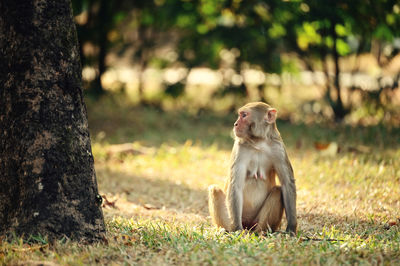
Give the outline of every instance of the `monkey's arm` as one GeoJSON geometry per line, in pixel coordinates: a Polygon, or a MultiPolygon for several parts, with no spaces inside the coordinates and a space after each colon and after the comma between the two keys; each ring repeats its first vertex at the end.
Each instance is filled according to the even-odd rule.
{"type": "Polygon", "coordinates": [[[243,198],[243,191],[245,182],[246,174],[246,169],[243,164],[238,162],[238,158],[232,163],[230,173],[229,182],[227,188],[227,207],[230,218],[232,222],[232,227],[231,225],[230,231],[235,231],[243,229],[242,222],[243,198]]]}
{"type": "Polygon", "coordinates": [[[287,232],[296,233],[297,229],[296,199],[296,188],[293,170],[285,150],[282,146],[283,151],[281,154],[281,158],[277,158],[276,162],[274,163],[274,167],[278,175],[282,188],[283,201],[285,210],[286,217],[288,222],[286,230],[287,232]]]}

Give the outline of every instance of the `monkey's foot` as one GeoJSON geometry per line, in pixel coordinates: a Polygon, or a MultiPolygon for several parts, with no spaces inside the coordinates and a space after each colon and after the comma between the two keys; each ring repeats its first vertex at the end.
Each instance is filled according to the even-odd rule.
{"type": "Polygon", "coordinates": [[[217,197],[221,195],[222,194],[224,194],[222,190],[217,186],[216,185],[212,185],[208,187],[209,194],[213,196],[213,197],[217,197]]]}

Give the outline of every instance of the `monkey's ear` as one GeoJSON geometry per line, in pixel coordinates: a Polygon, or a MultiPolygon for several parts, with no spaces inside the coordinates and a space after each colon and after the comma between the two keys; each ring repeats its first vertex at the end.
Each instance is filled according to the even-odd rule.
{"type": "Polygon", "coordinates": [[[277,114],[277,110],[274,108],[270,108],[267,112],[266,119],[267,123],[272,124],[276,121],[277,114]]]}

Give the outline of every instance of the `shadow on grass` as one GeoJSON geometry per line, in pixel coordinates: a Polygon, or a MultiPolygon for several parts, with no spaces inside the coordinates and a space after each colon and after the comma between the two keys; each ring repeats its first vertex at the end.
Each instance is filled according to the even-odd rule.
{"type": "MultiPolygon", "coordinates": [[[[156,218],[167,221],[179,221],[183,223],[188,223],[205,222],[211,226],[208,209],[207,190],[194,189],[184,184],[177,184],[168,180],[152,179],[147,177],[107,170],[97,170],[100,193],[110,195],[120,195],[115,205],[119,208],[109,213],[113,216],[119,216],[136,219],[158,217],[156,218]],[[133,206],[140,209],[139,211],[132,211],[133,206]],[[120,200],[121,198],[125,198],[126,202],[120,200]]],[[[336,231],[340,235],[358,235],[361,237],[366,237],[370,234],[382,233],[388,230],[387,225],[376,220],[370,219],[357,218],[355,214],[350,216],[327,212],[325,210],[316,208],[311,211],[302,208],[298,208],[298,229],[303,235],[308,236],[321,237],[326,232],[336,231]]],[[[280,230],[284,230],[286,226],[285,217],[280,230]]]]}
{"type": "Polygon", "coordinates": [[[100,192],[102,193],[117,194],[122,195],[126,200],[135,204],[151,210],[167,209],[179,212],[195,213],[204,217],[208,215],[207,194],[207,191],[194,189],[184,184],[178,184],[167,180],[150,178],[145,176],[138,176],[134,174],[128,174],[121,172],[113,171],[102,169],[97,169],[97,174],[100,192]]]}

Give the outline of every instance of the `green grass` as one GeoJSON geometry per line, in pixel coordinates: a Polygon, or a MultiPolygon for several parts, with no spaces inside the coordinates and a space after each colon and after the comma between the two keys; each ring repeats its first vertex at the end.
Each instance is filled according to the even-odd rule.
{"type": "Polygon", "coordinates": [[[0,247],[0,263],[5,264],[48,262],[65,265],[102,264],[188,265],[205,264],[225,265],[306,264],[399,264],[400,260],[400,146],[400,130],[398,126],[379,125],[366,127],[347,125],[292,123],[280,120],[278,126],[286,144],[295,172],[298,194],[297,202],[299,229],[297,238],[281,233],[257,235],[246,232],[238,233],[225,233],[211,225],[207,207],[207,187],[212,184],[222,185],[229,168],[229,157],[232,140],[230,134],[235,114],[202,112],[196,115],[178,111],[164,112],[153,109],[131,106],[122,99],[109,97],[98,103],[90,102],[88,106],[93,149],[100,192],[110,201],[115,202],[116,209],[109,206],[103,208],[108,231],[107,236],[108,243],[100,243],[89,246],[64,240],[50,245],[42,237],[26,242],[19,240],[2,240],[0,247]],[[113,144],[134,143],[133,152],[121,153],[112,152],[113,144]],[[314,149],[315,143],[333,143],[339,147],[339,152],[314,149]]]}

